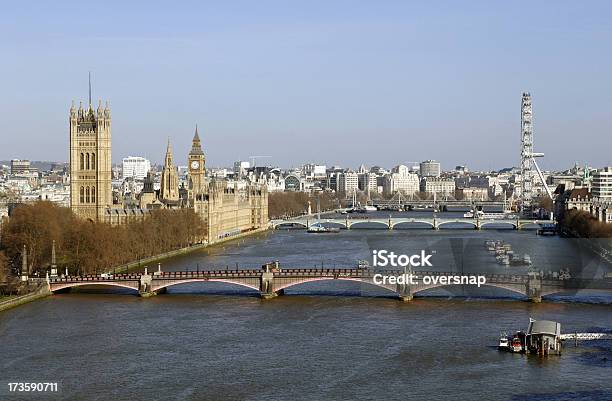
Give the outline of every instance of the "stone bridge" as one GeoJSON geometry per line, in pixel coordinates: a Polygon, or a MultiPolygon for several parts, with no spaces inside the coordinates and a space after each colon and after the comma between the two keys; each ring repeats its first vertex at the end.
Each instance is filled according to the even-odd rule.
{"type": "Polygon", "coordinates": [[[409,218],[401,217],[379,218],[324,218],[319,220],[312,216],[304,216],[285,220],[272,220],[270,223],[274,229],[292,226],[307,228],[312,224],[316,223],[348,229],[355,228],[375,228],[376,225],[381,229],[394,229],[399,225],[409,228],[415,228],[438,229],[447,227],[450,228],[461,228],[480,229],[489,226],[499,227],[501,225],[505,225],[517,230],[530,226],[535,228],[542,224],[550,224],[551,220],[513,219],[486,219],[464,218],[409,218]]]}
{"type": "MultiPolygon", "coordinates": [[[[380,281],[382,276],[408,278],[408,274],[395,270],[373,270],[357,268],[320,269],[312,268],[294,268],[272,269],[268,267],[262,269],[161,272],[148,273],[146,269],[144,273],[121,274],[101,276],[70,276],[48,279],[50,292],[58,292],[81,286],[110,286],[130,289],[144,297],[164,292],[169,287],[186,283],[199,282],[221,282],[241,286],[259,293],[262,298],[267,299],[282,295],[286,289],[308,282],[321,281],[349,281],[384,289],[404,301],[409,301],[418,293],[434,288],[450,286],[444,277],[461,277],[458,273],[417,271],[413,272],[414,281],[400,284],[380,281]]],[[[542,296],[564,291],[573,288],[568,280],[545,280],[535,273],[526,275],[484,274],[469,273],[470,276],[481,276],[487,281],[483,285],[508,290],[521,295],[534,302],[540,302],[542,296]]]]}

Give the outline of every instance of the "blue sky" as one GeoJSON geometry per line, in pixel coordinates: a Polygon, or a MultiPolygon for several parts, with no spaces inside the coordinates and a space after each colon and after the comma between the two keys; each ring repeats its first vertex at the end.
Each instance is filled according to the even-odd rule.
{"type": "Polygon", "coordinates": [[[0,13],[0,73],[2,85],[0,131],[0,159],[68,160],[68,111],[71,100],[87,99],[87,71],[93,71],[93,98],[110,99],[113,122],[113,160],[137,154],[162,162],[167,137],[171,138],[178,162],[184,161],[197,122],[210,166],[228,165],[251,155],[271,155],[267,162],[287,167],[312,162],[351,166],[380,164],[386,166],[427,159],[439,159],[445,169],[463,163],[474,169],[495,169],[518,164],[520,133],[520,98],[523,90],[531,91],[534,101],[536,150],[546,153],[543,168],[563,168],[577,162],[598,166],[612,164],[612,3],[604,1],[497,1],[327,1],[121,2],[5,2],[0,13]]]}

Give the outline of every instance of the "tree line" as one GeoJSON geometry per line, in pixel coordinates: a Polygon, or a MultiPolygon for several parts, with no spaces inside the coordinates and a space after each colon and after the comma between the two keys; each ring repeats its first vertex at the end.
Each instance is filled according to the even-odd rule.
{"type": "Polygon", "coordinates": [[[268,210],[269,218],[273,219],[297,216],[307,212],[309,202],[313,213],[317,212],[317,198],[319,201],[321,211],[325,211],[335,209],[340,207],[340,203],[335,194],[325,192],[317,195],[297,191],[295,192],[271,192],[268,196],[268,210]]]}
{"type": "Polygon", "coordinates": [[[165,210],[152,210],[146,218],[118,226],[84,220],[76,217],[69,208],[61,207],[47,201],[40,201],[30,204],[20,205],[13,210],[10,219],[3,224],[0,240],[0,282],[7,282],[11,276],[16,277],[21,272],[24,244],[27,250],[27,262],[29,274],[44,277],[51,263],[52,245],[55,240],[56,254],[56,263],[61,273],[67,268],[70,274],[95,274],[110,270],[114,267],[137,260],[191,245],[205,237],[205,226],[197,214],[191,209],[165,210]]]}
{"type": "Polygon", "coordinates": [[[608,238],[612,237],[612,224],[601,222],[589,213],[585,211],[573,210],[569,210],[564,213],[562,220],[560,222],[562,229],[566,230],[573,234],[583,238],[608,238]]]}

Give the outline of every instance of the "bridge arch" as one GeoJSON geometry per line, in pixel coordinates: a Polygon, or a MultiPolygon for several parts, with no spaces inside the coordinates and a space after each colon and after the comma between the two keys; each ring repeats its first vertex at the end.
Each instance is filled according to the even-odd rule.
{"type": "Polygon", "coordinates": [[[360,220],[360,221],[349,223],[351,229],[355,228],[356,229],[374,229],[378,227],[371,227],[365,226],[364,228],[364,225],[373,225],[382,226],[385,228],[389,228],[389,226],[387,221],[379,220],[360,220]]]}
{"type": "Polygon", "coordinates": [[[103,286],[114,287],[125,288],[138,292],[138,284],[132,285],[124,283],[118,282],[107,282],[102,281],[98,282],[81,282],[71,283],[51,284],[50,287],[51,292],[59,291],[68,288],[88,286],[103,286]]]}
{"type": "Polygon", "coordinates": [[[505,221],[499,220],[501,221],[493,221],[481,222],[480,225],[481,228],[484,228],[488,226],[492,226],[496,225],[500,226],[504,225],[505,226],[510,226],[514,229],[518,228],[517,227],[516,223],[511,221],[505,221]]]}
{"type": "Polygon", "coordinates": [[[420,220],[409,219],[411,220],[401,220],[393,222],[391,228],[396,229],[419,229],[426,228],[433,229],[434,227],[433,222],[420,220]]]}
{"type": "Polygon", "coordinates": [[[297,221],[284,221],[273,224],[273,228],[275,229],[290,228],[294,228],[298,226],[302,228],[307,228],[307,224],[305,222],[297,221]]]}
{"type": "Polygon", "coordinates": [[[308,278],[298,279],[289,283],[285,283],[279,286],[274,286],[274,291],[279,291],[303,284],[311,282],[326,281],[341,281],[352,282],[360,284],[365,284],[371,287],[377,288],[381,288],[396,295],[397,295],[397,291],[395,289],[387,286],[377,284],[371,281],[359,279],[360,278],[340,277],[310,277],[308,278]]]}
{"type": "Polygon", "coordinates": [[[224,279],[213,279],[195,278],[193,279],[188,279],[174,280],[170,279],[169,281],[162,284],[158,285],[152,287],[152,291],[156,291],[174,286],[188,283],[201,282],[218,282],[235,285],[257,291],[259,292],[259,286],[249,284],[242,282],[232,280],[224,279]]]}
{"type": "MultiPolygon", "coordinates": [[[[525,289],[520,289],[515,286],[511,285],[500,284],[488,282],[480,287],[496,288],[506,290],[519,295],[526,297],[526,293],[525,289]]],[[[441,284],[437,283],[435,284],[425,285],[421,285],[417,288],[413,289],[413,294],[417,294],[429,290],[437,288],[452,287],[457,287],[453,284],[441,284]]]]}
{"type": "Polygon", "coordinates": [[[535,230],[541,228],[540,222],[536,221],[525,221],[523,222],[519,222],[518,226],[518,230],[519,229],[535,230]]]}
{"type": "Polygon", "coordinates": [[[476,222],[469,221],[455,220],[450,220],[448,221],[443,221],[438,223],[437,227],[440,228],[453,224],[456,224],[461,226],[459,227],[455,227],[455,229],[465,229],[469,227],[473,229],[477,228],[477,226],[476,222]]]}

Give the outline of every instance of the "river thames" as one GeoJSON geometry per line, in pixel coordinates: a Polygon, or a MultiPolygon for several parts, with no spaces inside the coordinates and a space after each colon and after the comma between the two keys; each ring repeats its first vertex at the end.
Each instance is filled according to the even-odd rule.
{"type": "MultiPolygon", "coordinates": [[[[265,301],[249,290],[220,283],[192,283],[169,288],[168,293],[143,300],[128,291],[84,289],[50,297],[0,313],[0,335],[2,346],[0,399],[19,399],[19,395],[8,392],[7,382],[58,382],[58,393],[37,394],[35,399],[138,400],[167,399],[204,400],[503,399],[612,399],[612,343],[594,340],[579,345],[565,344],[562,355],[545,358],[500,352],[495,348],[501,331],[525,330],[530,317],[562,322],[562,332],[612,332],[612,295],[605,291],[582,291],[547,297],[541,305],[526,302],[510,292],[493,288],[474,289],[461,286],[427,291],[409,303],[400,302],[380,289],[336,280],[322,283],[308,283],[287,289],[286,295],[265,301]]],[[[485,239],[504,240],[519,254],[530,254],[535,270],[554,271],[567,267],[575,276],[598,277],[610,269],[575,240],[537,236],[534,231],[490,230],[353,230],[318,236],[301,230],[273,231],[161,262],[163,271],[254,267],[275,259],[289,267],[352,267],[360,260],[370,260],[373,248],[413,254],[424,248],[432,253],[433,270],[460,272],[509,271],[525,274],[529,267],[501,267],[483,245],[485,239]]]]}

